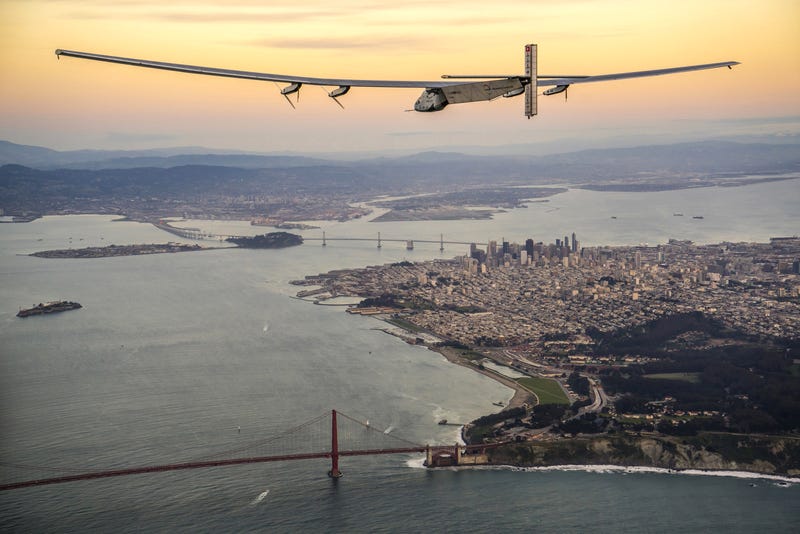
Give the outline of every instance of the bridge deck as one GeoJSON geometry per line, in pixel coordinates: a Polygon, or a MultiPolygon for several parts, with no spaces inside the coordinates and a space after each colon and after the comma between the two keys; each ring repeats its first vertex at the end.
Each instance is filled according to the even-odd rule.
{"type": "MultiPolygon", "coordinates": [[[[324,452],[267,456],[201,461],[138,467],[92,472],[11,483],[0,485],[0,491],[45,485],[78,481],[141,474],[181,470],[217,467],[247,464],[286,461],[331,458],[331,451],[324,452]]],[[[453,451],[453,446],[420,446],[412,447],[359,450],[338,450],[338,456],[353,456],[419,453],[426,452],[429,448],[432,452],[447,451],[453,451]]],[[[466,446],[465,449],[486,449],[486,445],[479,446],[466,446]]]]}

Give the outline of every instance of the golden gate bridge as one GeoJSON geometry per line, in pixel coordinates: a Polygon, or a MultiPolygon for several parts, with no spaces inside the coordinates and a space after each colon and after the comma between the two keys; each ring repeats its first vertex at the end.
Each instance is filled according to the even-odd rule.
{"type": "Polygon", "coordinates": [[[20,469],[70,472],[71,474],[0,484],[0,491],[54,484],[141,474],[261,463],[306,460],[326,458],[330,459],[329,477],[339,479],[342,475],[339,465],[339,458],[372,455],[426,453],[426,466],[431,467],[451,465],[476,465],[486,462],[485,451],[501,444],[464,445],[420,445],[393,434],[391,426],[383,430],[335,410],[330,411],[275,436],[185,462],[102,470],[88,470],[81,472],[72,468],[59,468],[52,466],[25,465],[0,462],[3,467],[20,469]]]}

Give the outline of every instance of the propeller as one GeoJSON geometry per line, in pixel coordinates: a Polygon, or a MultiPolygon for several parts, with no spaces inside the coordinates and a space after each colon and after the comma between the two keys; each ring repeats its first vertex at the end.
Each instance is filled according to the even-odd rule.
{"type": "Polygon", "coordinates": [[[283,88],[279,88],[281,93],[294,110],[296,107],[294,102],[293,104],[288,96],[293,93],[297,93],[296,103],[299,103],[299,91],[303,84],[298,82],[294,82],[289,85],[283,88]]]}
{"type": "Polygon", "coordinates": [[[343,110],[345,108],[337,98],[344,95],[351,89],[349,86],[340,86],[336,89],[335,89],[328,93],[328,96],[334,100],[343,110]]]}

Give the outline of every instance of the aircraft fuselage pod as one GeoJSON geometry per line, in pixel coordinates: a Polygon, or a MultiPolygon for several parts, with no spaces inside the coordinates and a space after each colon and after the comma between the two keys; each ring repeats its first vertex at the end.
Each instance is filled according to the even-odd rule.
{"type": "Polygon", "coordinates": [[[441,88],[434,88],[432,89],[425,89],[416,101],[414,105],[414,110],[418,112],[429,112],[440,111],[446,107],[449,103],[441,88]]]}

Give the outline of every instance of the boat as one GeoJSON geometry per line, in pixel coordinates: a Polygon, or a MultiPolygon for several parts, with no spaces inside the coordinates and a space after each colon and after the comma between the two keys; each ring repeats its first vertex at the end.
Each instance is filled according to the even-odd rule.
{"type": "Polygon", "coordinates": [[[500,401],[496,402],[491,403],[496,406],[503,407],[504,405],[504,403],[500,401]]]}
{"type": "Polygon", "coordinates": [[[678,217],[682,217],[683,215],[683,213],[673,213],[673,216],[678,217]]]}
{"type": "Polygon", "coordinates": [[[704,219],[704,216],[694,216],[691,218],[696,219],[704,219]]]}
{"type": "Polygon", "coordinates": [[[82,308],[80,303],[68,301],[55,301],[42,304],[40,303],[31,308],[19,310],[17,316],[22,318],[36,315],[40,315],[60,312],[82,308]]]}
{"type": "Polygon", "coordinates": [[[448,421],[447,419],[443,419],[438,422],[439,425],[446,425],[448,421]]]}

